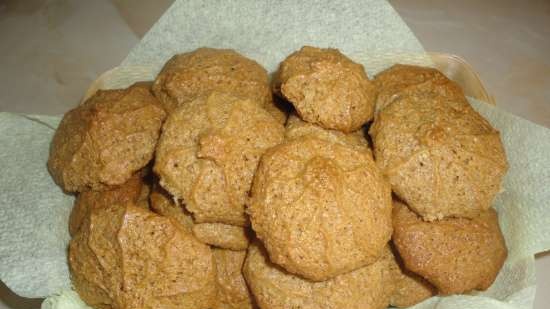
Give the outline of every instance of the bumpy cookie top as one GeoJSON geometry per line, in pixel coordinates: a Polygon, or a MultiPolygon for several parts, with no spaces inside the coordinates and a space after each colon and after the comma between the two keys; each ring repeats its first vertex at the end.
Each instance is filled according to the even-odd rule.
{"type": "Polygon", "coordinates": [[[502,179],[507,170],[507,162],[503,146],[498,132],[480,115],[468,105],[456,105],[441,97],[426,98],[411,96],[405,96],[395,100],[378,114],[369,132],[373,140],[375,161],[392,185],[392,190],[416,212],[426,220],[434,220],[449,216],[466,217],[476,216],[478,212],[488,209],[491,205],[494,197],[500,190],[502,179]]]}
{"type": "Polygon", "coordinates": [[[50,172],[55,181],[66,191],[103,190],[110,186],[123,184],[137,171],[143,167],[152,159],[162,123],[165,117],[165,113],[148,89],[141,86],[133,86],[126,89],[112,90],[100,90],[81,105],[65,114],[55,134],[51,145],[48,166],[50,172]]]}
{"type": "Polygon", "coordinates": [[[395,203],[393,213],[393,219],[394,231],[393,240],[406,268],[422,276],[435,286],[441,294],[456,294],[468,292],[474,289],[485,290],[492,284],[507,257],[507,251],[502,233],[499,227],[497,214],[492,208],[482,212],[476,217],[470,219],[464,218],[449,218],[432,222],[425,222],[403,204],[395,203]]]}
{"type": "Polygon", "coordinates": [[[69,262],[73,285],[83,300],[91,306],[98,308],[127,309],[140,308],[172,308],[207,309],[212,307],[216,300],[215,266],[211,250],[207,245],[201,243],[171,219],[159,216],[147,210],[129,204],[125,205],[114,204],[107,207],[91,211],[83,226],[71,241],[69,249],[69,262]]]}
{"type": "Polygon", "coordinates": [[[288,273],[269,261],[268,256],[258,243],[253,243],[249,248],[247,257],[243,268],[243,272],[247,282],[260,307],[264,309],[296,308],[307,309],[339,309],[343,308],[350,309],[382,309],[388,307],[391,288],[391,277],[389,273],[389,257],[385,252],[382,257],[373,264],[322,282],[313,282],[288,273]]]}
{"type": "Polygon", "coordinates": [[[174,111],[177,107],[193,100],[200,96],[216,91],[231,93],[237,96],[250,98],[262,105],[271,101],[271,94],[269,88],[267,71],[258,63],[241,55],[234,50],[224,49],[200,48],[192,52],[175,55],[166,63],[154,82],[153,91],[169,113],[174,111]]]}
{"type": "Polygon", "coordinates": [[[218,300],[213,309],[250,309],[254,308],[251,296],[242,273],[242,269],[246,254],[246,250],[241,251],[237,251],[221,249],[212,249],[217,271],[218,300]]]}
{"type": "Polygon", "coordinates": [[[468,104],[460,86],[446,77],[443,73],[433,68],[410,65],[397,64],[384,71],[376,75],[374,82],[378,89],[378,94],[376,102],[376,111],[379,111],[396,99],[404,95],[427,96],[441,96],[457,103],[468,104]]]}
{"type": "Polygon", "coordinates": [[[187,209],[192,212],[196,222],[218,222],[243,226],[247,224],[247,219],[244,213],[244,206],[248,198],[248,194],[260,157],[265,150],[281,142],[284,137],[284,127],[254,102],[221,93],[213,93],[208,96],[201,97],[180,107],[169,116],[164,126],[157,150],[154,171],[159,175],[161,185],[178,199],[183,199],[187,209]]]}
{"type": "Polygon", "coordinates": [[[369,153],[342,144],[308,136],[289,140],[267,151],[263,156],[254,180],[249,211],[252,226],[257,235],[265,244],[272,261],[290,272],[315,281],[325,280],[366,265],[373,262],[378,258],[391,235],[391,195],[389,186],[380,173],[369,153]]]}
{"type": "Polygon", "coordinates": [[[355,131],[372,118],[376,96],[376,88],[369,80],[362,65],[355,63],[335,49],[322,49],[305,46],[285,59],[281,64],[274,83],[275,91],[290,101],[294,106],[301,117],[306,121],[318,124],[325,128],[340,130],[346,132],[355,131]]]}

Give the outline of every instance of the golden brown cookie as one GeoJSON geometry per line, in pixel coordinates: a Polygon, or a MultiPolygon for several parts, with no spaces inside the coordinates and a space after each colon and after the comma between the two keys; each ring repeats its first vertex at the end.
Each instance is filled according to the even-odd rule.
{"type": "Polygon", "coordinates": [[[204,243],[217,247],[234,250],[246,250],[249,243],[249,239],[248,232],[246,227],[230,225],[221,223],[200,223],[193,226],[193,233],[197,239],[204,243]]]}
{"type": "Polygon", "coordinates": [[[397,99],[378,114],[369,132],[372,138],[376,163],[389,180],[395,194],[424,219],[429,221],[451,216],[464,217],[472,217],[491,206],[493,199],[500,189],[502,180],[507,170],[507,161],[499,133],[480,115],[469,106],[456,106],[440,96],[427,99],[413,96],[406,96],[397,99]]]}
{"type": "Polygon", "coordinates": [[[379,309],[386,308],[389,303],[391,279],[389,272],[389,258],[387,253],[373,264],[322,282],[312,282],[286,272],[268,260],[268,256],[258,243],[253,243],[249,248],[243,268],[243,274],[260,308],[265,309],[286,309],[290,308],[313,309],[338,309],[342,308],[351,309],[379,309]]]}
{"type": "Polygon", "coordinates": [[[157,105],[158,103],[148,90],[140,86],[133,86],[126,89],[112,90],[100,90],[82,104],[65,114],[54,136],[50,149],[48,168],[55,181],[66,191],[104,190],[109,186],[120,185],[127,181],[134,173],[145,166],[152,158],[165,116],[165,112],[157,105]]]}
{"type": "Polygon", "coordinates": [[[246,255],[246,250],[238,251],[212,248],[212,250],[217,270],[218,300],[213,309],[252,309],[253,307],[252,296],[251,296],[242,273],[242,268],[246,255]]]}
{"type": "Polygon", "coordinates": [[[200,48],[192,52],[175,55],[166,63],[154,82],[153,91],[168,112],[170,113],[178,107],[199,97],[214,91],[230,93],[239,97],[249,98],[264,107],[283,124],[287,116],[274,105],[269,87],[267,71],[258,63],[241,55],[234,50],[224,49],[200,48]]]}
{"type": "Polygon", "coordinates": [[[141,308],[171,308],[204,309],[211,308],[216,300],[216,271],[211,249],[194,238],[192,234],[187,232],[171,219],[159,216],[147,210],[129,204],[123,205],[114,204],[107,207],[93,210],[86,219],[83,226],[71,241],[69,249],[69,262],[72,282],[79,295],[87,304],[96,308],[126,309],[141,308]]]}
{"type": "Polygon", "coordinates": [[[251,202],[248,210],[253,229],[265,245],[273,262],[280,265],[288,271],[314,281],[322,281],[369,264],[377,260],[391,236],[391,198],[390,187],[379,172],[370,154],[342,144],[308,136],[289,140],[268,150],[263,156],[254,179],[251,202]]]}
{"type": "Polygon", "coordinates": [[[390,305],[396,307],[409,307],[421,302],[426,299],[436,294],[437,290],[427,281],[418,275],[406,269],[403,264],[401,259],[396,250],[392,250],[392,258],[390,262],[390,273],[392,277],[392,284],[393,292],[390,299],[390,305]]]}
{"type": "Polygon", "coordinates": [[[265,150],[281,142],[284,137],[284,127],[259,106],[248,99],[243,99],[220,93],[213,93],[208,96],[199,98],[180,107],[169,116],[164,126],[157,150],[154,171],[159,175],[161,185],[175,197],[184,201],[187,209],[192,213],[197,223],[216,222],[244,226],[248,223],[244,211],[253,176],[260,158],[265,150]]]}
{"type": "Polygon", "coordinates": [[[491,208],[482,212],[476,217],[470,219],[466,218],[451,218],[430,222],[425,222],[403,204],[395,203],[393,213],[393,221],[394,229],[393,240],[406,268],[422,276],[435,286],[441,294],[455,294],[468,292],[474,289],[481,290],[487,289],[495,279],[507,256],[507,251],[503,236],[499,227],[497,213],[491,208]]]}
{"type": "Polygon", "coordinates": [[[331,142],[349,146],[355,148],[359,151],[365,151],[372,155],[368,142],[365,137],[364,132],[362,129],[347,134],[336,130],[325,129],[317,125],[304,121],[294,114],[291,114],[288,118],[285,128],[285,139],[291,139],[308,136],[326,140],[331,142]]]}
{"type": "Polygon", "coordinates": [[[373,117],[374,106],[376,97],[376,88],[369,80],[362,65],[355,63],[336,49],[323,49],[306,46],[289,56],[281,63],[274,82],[275,92],[283,96],[293,104],[301,118],[308,122],[314,123],[328,129],[334,129],[349,132],[357,130],[373,117]]]}
{"type": "Polygon", "coordinates": [[[453,102],[467,104],[464,94],[460,86],[446,77],[443,73],[433,68],[410,65],[397,64],[376,75],[374,82],[378,89],[378,94],[376,102],[376,110],[377,112],[398,98],[404,95],[427,96],[439,96],[444,97],[453,102]]]}
{"type": "Polygon", "coordinates": [[[71,236],[74,236],[80,227],[86,217],[91,210],[100,208],[115,204],[126,204],[128,201],[147,209],[148,208],[147,197],[149,191],[149,187],[143,180],[140,172],[138,172],[125,183],[119,186],[114,187],[108,190],[102,191],[85,191],[80,193],[75,200],[75,202],[69,218],[69,231],[71,236]]]}
{"type": "Polygon", "coordinates": [[[166,217],[170,217],[174,219],[184,227],[187,231],[192,231],[194,224],[191,214],[186,210],[184,206],[177,204],[176,203],[171,195],[159,185],[155,184],[149,198],[151,210],[158,214],[166,217]]]}

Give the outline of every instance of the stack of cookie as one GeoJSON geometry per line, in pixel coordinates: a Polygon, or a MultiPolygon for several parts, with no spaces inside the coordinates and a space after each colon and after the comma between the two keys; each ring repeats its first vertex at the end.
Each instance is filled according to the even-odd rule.
{"type": "Polygon", "coordinates": [[[397,65],[369,80],[363,68],[336,50],[304,47],[284,60],[270,85],[267,73],[259,64],[231,50],[203,48],[170,58],[153,83],[138,83],[126,89],[100,91],[65,115],[53,139],[48,166],[55,181],[66,191],[78,194],[68,225],[71,235],[69,261],[74,287],[85,302],[95,308],[187,308],[191,309],[244,308],[381,308],[412,305],[436,294],[466,293],[474,289],[486,289],[494,280],[507,254],[495,211],[490,208],[508,164],[497,132],[469,106],[460,88],[434,69],[397,65]]]}
{"type": "Polygon", "coordinates": [[[405,269],[421,276],[434,286],[440,295],[466,293],[474,289],[485,290],[491,285],[506,259],[507,251],[498,223],[497,213],[491,208],[492,201],[499,190],[508,165],[499,134],[489,123],[470,106],[460,88],[437,70],[403,65],[397,65],[379,74],[374,80],[381,92],[377,99],[377,114],[369,132],[372,139],[377,165],[390,183],[394,194],[402,202],[395,202],[393,212],[393,243],[401,258],[405,269]]]}

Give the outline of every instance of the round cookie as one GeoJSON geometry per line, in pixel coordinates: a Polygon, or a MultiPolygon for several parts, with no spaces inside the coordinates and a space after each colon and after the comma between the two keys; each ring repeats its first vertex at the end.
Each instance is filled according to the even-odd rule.
{"type": "Polygon", "coordinates": [[[410,65],[396,64],[376,75],[374,82],[378,89],[378,95],[376,101],[376,113],[398,98],[405,95],[426,96],[441,96],[453,102],[461,104],[468,104],[463,92],[460,86],[446,77],[443,73],[433,68],[410,65]]]}
{"type": "Polygon", "coordinates": [[[176,108],[199,97],[214,91],[230,93],[239,97],[249,98],[253,101],[257,102],[283,124],[287,115],[275,106],[272,97],[269,87],[267,71],[258,63],[241,55],[234,50],[224,49],[200,48],[192,52],[175,55],[166,63],[156,79],[152,88],[154,93],[169,113],[173,112],[176,108]]]}
{"type": "Polygon", "coordinates": [[[244,212],[244,206],[247,201],[252,179],[261,155],[267,149],[280,143],[284,137],[284,127],[254,102],[221,93],[213,93],[207,96],[199,98],[180,107],[169,116],[164,126],[157,150],[154,170],[160,178],[160,184],[176,198],[183,201],[197,223],[214,222],[243,226],[249,224],[244,212]]]}
{"type": "Polygon", "coordinates": [[[102,191],[83,191],[77,196],[69,218],[69,231],[71,236],[74,236],[82,224],[85,218],[91,210],[100,208],[115,204],[125,204],[128,202],[132,202],[141,207],[147,209],[149,206],[147,200],[150,189],[148,185],[143,181],[141,173],[138,172],[125,183],[119,186],[114,187],[108,190],[102,191]]]}
{"type": "Polygon", "coordinates": [[[285,128],[285,139],[291,139],[308,136],[326,140],[331,142],[349,146],[355,148],[359,151],[364,151],[369,153],[372,158],[372,153],[367,140],[362,129],[347,134],[336,130],[325,129],[312,123],[306,122],[301,119],[295,114],[291,114],[288,118],[285,128]]]}
{"type": "Polygon", "coordinates": [[[213,248],[212,250],[217,270],[218,301],[213,307],[213,309],[250,309],[254,308],[252,298],[242,273],[242,268],[246,255],[246,251],[237,251],[213,248]]]}
{"type": "Polygon", "coordinates": [[[73,285],[80,296],[88,305],[97,308],[126,309],[137,308],[172,308],[203,309],[212,308],[216,300],[216,271],[211,249],[194,238],[191,233],[187,232],[171,219],[159,216],[149,211],[130,204],[122,205],[114,204],[103,208],[93,210],[86,219],[82,227],[71,241],[69,248],[69,263],[73,285]]]}
{"type": "Polygon", "coordinates": [[[81,105],[65,114],[53,138],[48,161],[48,168],[54,180],[66,191],[105,190],[109,186],[120,185],[127,181],[135,172],[147,165],[153,156],[162,123],[165,117],[165,112],[158,106],[158,102],[149,91],[141,86],[132,86],[126,89],[110,90],[99,90],[81,105]]]}
{"type": "Polygon", "coordinates": [[[495,196],[500,191],[502,179],[508,168],[506,157],[499,133],[480,115],[469,106],[457,106],[442,97],[423,98],[412,96],[405,96],[395,100],[378,114],[369,132],[372,138],[376,163],[390,182],[394,193],[425,220],[429,221],[451,216],[462,217],[473,217],[490,207],[495,196]]]}
{"type": "Polygon", "coordinates": [[[389,254],[384,254],[382,258],[370,265],[322,282],[312,282],[288,273],[269,261],[267,255],[258,243],[253,243],[249,248],[243,268],[243,274],[260,308],[265,309],[283,309],[290,308],[313,309],[338,309],[342,308],[351,309],[381,309],[388,307],[391,288],[391,277],[389,273],[389,254]]]}
{"type": "Polygon", "coordinates": [[[475,289],[480,290],[485,290],[493,283],[507,256],[507,251],[503,236],[499,227],[497,213],[491,208],[482,212],[476,217],[470,219],[466,218],[449,218],[432,222],[425,222],[403,204],[394,204],[393,217],[394,232],[393,241],[401,257],[406,268],[426,279],[436,287],[440,294],[458,294],[468,292],[475,289]]]}
{"type": "Polygon", "coordinates": [[[230,225],[221,223],[201,223],[193,225],[193,233],[197,239],[198,239],[202,242],[216,247],[233,250],[246,250],[249,244],[249,239],[248,232],[246,227],[230,225]]]}
{"type": "Polygon", "coordinates": [[[357,130],[368,121],[372,120],[376,95],[376,88],[369,80],[362,65],[355,63],[335,49],[323,49],[306,46],[287,57],[280,65],[274,84],[275,92],[283,96],[293,104],[301,118],[308,122],[314,123],[328,129],[334,129],[346,132],[351,132],[357,130]]]}
{"type": "Polygon", "coordinates": [[[405,268],[400,257],[399,258],[398,253],[392,250],[392,255],[393,257],[390,262],[390,273],[392,277],[392,284],[393,292],[390,299],[390,305],[396,307],[404,308],[409,307],[421,302],[437,293],[436,289],[427,281],[421,277],[405,268]]]}
{"type": "Polygon", "coordinates": [[[253,230],[264,243],[272,261],[290,272],[314,281],[322,281],[372,263],[377,260],[391,236],[391,196],[390,187],[379,172],[369,153],[342,144],[308,136],[289,140],[268,150],[263,156],[254,179],[251,201],[248,209],[253,230]]]}

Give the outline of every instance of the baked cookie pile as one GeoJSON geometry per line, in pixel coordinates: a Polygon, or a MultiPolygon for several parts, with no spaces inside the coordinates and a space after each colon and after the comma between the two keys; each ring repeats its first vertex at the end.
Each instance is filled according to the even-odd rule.
{"type": "Polygon", "coordinates": [[[493,282],[508,254],[492,204],[508,166],[498,131],[471,108],[459,86],[434,69],[397,64],[370,80],[362,67],[335,49],[305,47],[285,58],[270,83],[264,67],[232,50],[204,48],[175,56],[166,63],[154,82],[138,83],[126,89],[100,91],[64,116],[52,141],[48,166],[53,179],[67,192],[77,194],[70,220],[69,264],[74,288],[88,305],[102,309],[159,308],[214,309],[278,308],[381,309],[389,306],[408,307],[436,294],[445,295],[487,289],[493,282]]]}

